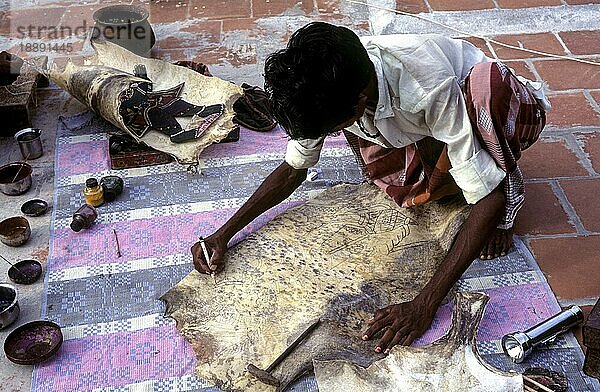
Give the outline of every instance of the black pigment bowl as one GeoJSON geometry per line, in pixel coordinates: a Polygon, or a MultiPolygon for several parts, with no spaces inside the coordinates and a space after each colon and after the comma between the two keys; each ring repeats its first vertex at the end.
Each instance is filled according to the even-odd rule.
{"type": "Polygon", "coordinates": [[[28,191],[32,184],[32,166],[24,162],[15,162],[0,167],[0,191],[7,195],[19,195],[28,191]]]}
{"type": "Polygon", "coordinates": [[[45,213],[48,209],[48,204],[46,201],[39,199],[33,199],[24,203],[21,207],[21,211],[24,215],[29,216],[39,216],[45,213]]]}
{"type": "Polygon", "coordinates": [[[42,320],[35,321],[22,325],[9,334],[4,343],[4,350],[7,358],[12,362],[23,365],[31,365],[43,362],[52,357],[59,349],[63,341],[63,336],[59,325],[49,321],[42,320]]]}
{"type": "Polygon", "coordinates": [[[35,260],[22,260],[17,263],[12,267],[9,268],[8,273],[9,278],[14,282],[18,284],[32,284],[38,280],[42,273],[42,267],[41,263],[35,260]]]}
{"type": "Polygon", "coordinates": [[[18,301],[17,289],[10,284],[6,283],[0,283],[0,329],[3,329],[9,326],[13,323],[18,319],[20,313],[20,309],[18,301]]]}

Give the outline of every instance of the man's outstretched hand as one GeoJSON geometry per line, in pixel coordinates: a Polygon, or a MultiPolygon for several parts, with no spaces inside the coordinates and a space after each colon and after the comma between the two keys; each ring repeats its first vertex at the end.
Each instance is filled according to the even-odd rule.
{"type": "Polygon", "coordinates": [[[205,260],[204,252],[199,242],[196,242],[191,248],[191,252],[193,256],[193,261],[195,269],[199,272],[209,274],[216,273],[222,270],[224,263],[223,258],[227,250],[227,242],[220,236],[213,234],[205,239],[205,243],[211,260],[205,260]]]}
{"type": "Polygon", "coordinates": [[[422,301],[417,297],[411,301],[393,305],[387,307],[376,311],[373,317],[367,322],[370,326],[363,336],[363,340],[369,340],[376,334],[381,331],[386,330],[383,336],[376,347],[375,351],[380,352],[389,353],[392,347],[398,344],[405,345],[410,345],[414,340],[422,335],[429,327],[435,314],[437,307],[422,301]]]}

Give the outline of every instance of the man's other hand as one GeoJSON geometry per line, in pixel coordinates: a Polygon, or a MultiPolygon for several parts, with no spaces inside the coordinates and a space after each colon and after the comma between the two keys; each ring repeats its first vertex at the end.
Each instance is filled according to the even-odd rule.
{"type": "Polygon", "coordinates": [[[375,312],[373,317],[368,321],[369,327],[363,336],[363,340],[368,340],[381,331],[385,331],[374,351],[388,353],[392,347],[398,344],[408,346],[417,338],[421,336],[429,327],[436,312],[437,308],[426,303],[423,303],[418,297],[411,301],[388,306],[375,312]]]}
{"type": "Polygon", "coordinates": [[[224,266],[223,258],[227,250],[227,242],[217,235],[213,234],[205,239],[205,244],[209,254],[210,260],[205,260],[204,252],[199,242],[196,242],[191,248],[191,252],[193,256],[193,261],[195,269],[199,272],[209,274],[220,272],[224,266]]]}

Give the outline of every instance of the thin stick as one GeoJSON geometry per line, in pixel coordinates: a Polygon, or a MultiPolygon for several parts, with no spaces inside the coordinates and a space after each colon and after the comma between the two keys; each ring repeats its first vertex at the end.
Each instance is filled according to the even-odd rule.
{"type": "Polygon", "coordinates": [[[21,271],[13,264],[3,256],[1,254],[0,257],[1,258],[9,264],[19,272],[19,275],[20,273],[22,277],[28,278],[28,276],[26,275],[21,271]]]}
{"type": "Polygon", "coordinates": [[[120,258],[122,255],[120,249],[119,241],[117,235],[116,231],[117,230],[113,229],[113,232],[116,244],[117,256],[120,258]]]}
{"type": "Polygon", "coordinates": [[[31,151],[30,151],[25,158],[25,162],[21,164],[19,170],[18,168],[17,172],[11,182],[15,182],[15,181],[18,176],[20,172],[23,168],[27,162],[29,157],[31,153],[31,151]]]}
{"type": "MultiPolygon", "coordinates": [[[[210,270],[210,258],[207,247],[206,247],[204,239],[201,235],[199,238],[199,242],[203,251],[204,256],[206,260],[207,265],[210,270]]],[[[215,286],[217,285],[215,273],[211,271],[210,275],[213,279],[215,286]]]]}
{"type": "Polygon", "coordinates": [[[553,390],[528,377],[524,375],[522,376],[524,380],[535,386],[543,391],[548,392],[554,392],[553,390]]]}
{"type": "Polygon", "coordinates": [[[523,384],[524,390],[526,392],[537,392],[536,390],[528,386],[526,385],[528,384],[523,384]]]}

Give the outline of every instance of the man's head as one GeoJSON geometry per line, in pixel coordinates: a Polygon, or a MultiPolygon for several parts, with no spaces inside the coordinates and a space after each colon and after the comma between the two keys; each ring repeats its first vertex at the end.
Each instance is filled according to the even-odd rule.
{"type": "Polygon", "coordinates": [[[321,22],[313,22],[301,28],[292,35],[286,48],[271,55],[267,58],[265,66],[265,89],[271,96],[271,103],[275,117],[293,139],[308,138],[316,138],[338,130],[341,125],[363,113],[358,104],[366,99],[360,95],[367,86],[374,72],[373,66],[366,51],[355,33],[346,28],[321,22]]]}

